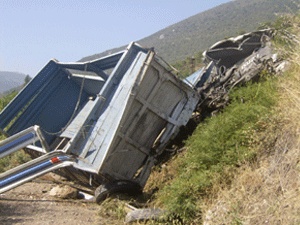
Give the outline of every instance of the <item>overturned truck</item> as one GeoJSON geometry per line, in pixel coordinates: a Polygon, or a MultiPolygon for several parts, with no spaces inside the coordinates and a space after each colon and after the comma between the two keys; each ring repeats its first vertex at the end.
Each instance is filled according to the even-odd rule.
{"type": "MultiPolygon", "coordinates": [[[[191,116],[198,101],[198,92],[177,78],[170,70],[155,54],[152,50],[143,48],[137,44],[131,43],[126,50],[94,61],[82,63],[60,63],[52,59],[11,102],[0,114],[0,125],[1,131],[10,137],[1,143],[0,150],[1,158],[24,147],[35,159],[2,174],[0,178],[0,193],[8,190],[45,173],[58,169],[72,179],[85,186],[93,189],[104,185],[106,189],[141,189],[145,184],[155,160],[155,156],[161,153],[168,142],[178,131],[180,127],[185,125],[191,116]]],[[[104,198],[100,192],[97,200],[104,198]]]]}
{"type": "Polygon", "coordinates": [[[142,190],[148,178],[157,157],[163,152],[165,147],[176,135],[181,127],[185,126],[195,113],[214,104],[224,98],[229,90],[239,82],[252,79],[262,68],[253,70],[244,68],[254,62],[258,65],[264,65],[257,62],[275,61],[269,45],[270,30],[248,33],[235,39],[217,43],[204,54],[207,65],[184,80],[179,79],[167,64],[157,56],[153,50],[141,47],[136,43],[131,43],[126,50],[90,62],[62,63],[52,59],[0,113],[0,131],[8,137],[0,143],[0,159],[23,148],[32,156],[33,160],[0,174],[0,194],[51,171],[56,171],[95,193],[95,198],[98,203],[113,191],[137,192],[142,190]]]}

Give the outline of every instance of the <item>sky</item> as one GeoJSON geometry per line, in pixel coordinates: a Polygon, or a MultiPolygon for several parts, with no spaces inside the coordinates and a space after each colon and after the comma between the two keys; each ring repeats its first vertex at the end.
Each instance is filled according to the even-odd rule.
{"type": "Polygon", "coordinates": [[[62,62],[74,62],[79,60],[84,57],[102,52],[117,47],[129,44],[132,41],[137,41],[169,26],[201,12],[230,1],[231,0],[0,0],[0,71],[7,71],[24,73],[33,77],[47,64],[50,59],[54,58],[62,62]]]}

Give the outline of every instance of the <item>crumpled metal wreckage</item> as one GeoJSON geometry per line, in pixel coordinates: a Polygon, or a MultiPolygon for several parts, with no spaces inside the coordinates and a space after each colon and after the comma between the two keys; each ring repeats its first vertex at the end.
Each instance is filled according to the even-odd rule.
{"type": "Polygon", "coordinates": [[[217,111],[225,107],[228,102],[228,94],[231,89],[238,85],[241,85],[249,81],[254,81],[258,79],[261,71],[265,70],[272,74],[277,74],[283,71],[287,61],[284,61],[280,58],[274,52],[271,44],[271,40],[274,35],[274,31],[270,29],[266,29],[244,34],[236,37],[223,40],[216,43],[203,53],[204,61],[206,62],[206,66],[197,71],[186,79],[196,87],[200,97],[199,103],[197,105],[197,111],[203,113],[202,117],[215,111],[217,111]]]}
{"type": "Polygon", "coordinates": [[[0,174],[0,194],[51,171],[57,171],[95,194],[95,202],[100,202],[113,192],[122,191],[133,193],[142,191],[158,156],[162,154],[166,146],[178,133],[181,127],[185,126],[195,113],[200,112],[205,108],[216,109],[223,106],[228,92],[234,86],[253,79],[268,65],[273,69],[277,61],[270,44],[272,30],[260,30],[216,43],[203,54],[207,65],[182,81],[172,71],[171,67],[158,57],[152,49],[144,48],[133,42],[123,51],[98,59],[86,62],[64,63],[52,60],[42,69],[0,113],[0,131],[8,137],[0,143],[0,159],[23,148],[32,156],[33,160],[0,174]]]}

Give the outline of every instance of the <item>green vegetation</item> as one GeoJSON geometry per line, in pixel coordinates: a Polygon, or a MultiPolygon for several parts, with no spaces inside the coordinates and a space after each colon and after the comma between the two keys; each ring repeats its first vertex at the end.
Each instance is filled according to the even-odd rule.
{"type": "Polygon", "coordinates": [[[30,160],[30,156],[26,154],[23,150],[22,150],[14,153],[1,159],[0,160],[0,173],[1,173],[9,169],[11,169],[30,160]]]}
{"type": "MultiPolygon", "coordinates": [[[[12,168],[29,160],[30,158],[29,156],[24,153],[24,151],[19,151],[15,153],[0,159],[0,173],[12,168]]],[[[0,111],[10,102],[17,93],[18,92],[12,92],[4,97],[0,98],[0,111]]],[[[2,140],[6,137],[2,134],[0,134],[0,140],[2,140]]]]}
{"type": "MultiPolygon", "coordinates": [[[[0,97],[0,111],[1,113],[2,109],[4,109],[4,108],[13,98],[17,93],[15,92],[13,92],[3,97],[0,97]]],[[[4,135],[0,133],[0,140],[4,139],[4,135]]]]}
{"type": "Polygon", "coordinates": [[[11,93],[1,98],[0,99],[0,111],[2,111],[2,110],[13,98],[18,93],[16,92],[11,92],[11,93]]]}
{"type": "MultiPolygon", "coordinates": [[[[300,184],[299,171],[300,144],[299,133],[300,122],[299,114],[300,104],[299,75],[300,69],[298,60],[300,55],[299,42],[300,28],[299,30],[300,17],[285,18],[279,27],[284,29],[278,30],[280,35],[276,38],[276,43],[281,45],[279,51],[288,56],[291,64],[285,74],[277,80],[278,96],[276,102],[276,106],[271,109],[275,112],[270,115],[268,119],[262,120],[261,124],[265,128],[260,130],[254,130],[252,136],[255,141],[253,144],[257,153],[256,159],[249,163],[244,163],[237,171],[231,184],[220,188],[216,194],[208,196],[201,205],[203,215],[202,222],[206,224],[260,224],[264,223],[273,224],[300,224],[299,210],[300,208],[300,198],[298,188],[300,184]],[[294,38],[294,44],[291,42],[294,38]]],[[[216,182],[215,189],[218,184],[216,182]]]]}
{"type": "Polygon", "coordinates": [[[197,202],[204,196],[208,194],[214,182],[222,184],[229,184],[234,174],[234,170],[246,161],[255,159],[256,151],[251,147],[254,140],[252,136],[253,130],[258,130],[263,129],[264,124],[262,121],[272,113],[270,109],[274,106],[277,95],[276,90],[276,79],[269,78],[264,81],[259,83],[250,83],[244,87],[234,90],[231,94],[231,103],[223,112],[216,116],[209,118],[203,123],[199,124],[196,130],[186,143],[186,151],[184,155],[178,159],[177,165],[178,165],[176,178],[173,179],[172,183],[164,187],[158,195],[159,202],[165,206],[172,214],[178,215],[185,221],[189,221],[195,217],[200,210],[197,206],[197,202]]]}

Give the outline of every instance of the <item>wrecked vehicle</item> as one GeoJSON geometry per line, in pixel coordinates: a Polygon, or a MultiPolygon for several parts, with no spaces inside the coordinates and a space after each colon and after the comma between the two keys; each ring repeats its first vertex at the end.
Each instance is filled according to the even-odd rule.
{"type": "Polygon", "coordinates": [[[271,49],[272,30],[261,30],[218,42],[206,51],[204,55],[207,65],[185,79],[181,80],[173,74],[170,67],[151,50],[142,47],[135,43],[131,43],[126,50],[93,61],[77,63],[62,63],[52,59],[0,113],[0,131],[9,137],[0,143],[0,158],[24,148],[34,159],[0,175],[0,194],[50,171],[56,171],[94,192],[96,201],[100,202],[109,194],[116,191],[139,192],[144,187],[157,157],[162,154],[166,146],[195,114],[203,116],[225,106],[228,92],[237,85],[253,79],[265,68],[266,64],[273,66],[277,60],[271,49]]]}
{"type": "Polygon", "coordinates": [[[52,59],[9,104],[0,114],[0,130],[9,137],[0,144],[0,157],[3,157],[22,148],[26,149],[35,159],[0,175],[0,193],[4,192],[45,173],[59,169],[64,174],[71,179],[93,190],[97,189],[95,197],[97,201],[102,200],[110,191],[119,190],[141,190],[146,182],[157,155],[161,153],[168,142],[178,132],[179,128],[188,122],[199,100],[197,91],[176,77],[165,64],[155,54],[152,50],[143,48],[135,43],[131,43],[125,51],[92,61],[83,63],[60,63],[52,59]]]}
{"type": "Polygon", "coordinates": [[[271,40],[274,35],[274,31],[270,29],[264,29],[220,41],[216,43],[203,53],[204,60],[207,65],[187,78],[187,82],[191,83],[197,88],[198,92],[201,96],[200,101],[197,107],[198,111],[205,115],[209,114],[222,108],[228,103],[228,94],[231,89],[238,85],[243,84],[248,81],[257,79],[261,71],[266,70],[272,73],[277,73],[282,62],[273,51],[271,44],[271,40]]]}

